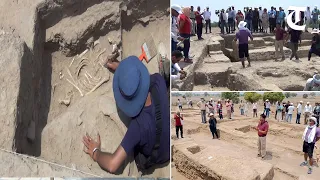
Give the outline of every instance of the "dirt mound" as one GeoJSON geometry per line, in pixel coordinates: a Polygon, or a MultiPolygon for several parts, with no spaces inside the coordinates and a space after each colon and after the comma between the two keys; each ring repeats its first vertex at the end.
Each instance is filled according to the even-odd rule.
{"type": "MultiPolygon", "coordinates": [[[[49,169],[28,174],[24,171],[4,171],[3,176],[45,176],[59,173],[59,176],[82,176],[77,174],[71,174],[74,169],[88,172],[94,175],[106,177],[114,176],[104,171],[83,152],[82,136],[87,132],[94,137],[99,130],[102,140],[102,150],[109,152],[113,152],[121,142],[130,120],[118,112],[113,98],[112,85],[113,74],[102,66],[108,55],[117,47],[120,52],[120,59],[132,55],[140,56],[142,43],[150,36],[154,39],[157,48],[161,43],[168,47],[169,40],[169,1],[129,0],[125,1],[113,0],[94,0],[90,1],[82,0],[49,0],[23,1],[0,1],[0,26],[4,31],[0,37],[2,58],[0,76],[1,82],[0,107],[1,126],[6,127],[0,134],[4,137],[0,142],[0,148],[33,156],[68,167],[72,167],[70,172],[49,169]]],[[[131,156],[116,175],[125,176],[138,176],[137,168],[131,156]]],[[[169,170],[164,167],[147,175],[155,177],[169,177],[169,170]]],[[[150,73],[158,72],[157,56],[150,63],[146,64],[150,73]]],[[[37,161],[32,162],[26,161],[25,165],[32,163],[31,167],[38,166],[37,161]]],[[[0,167],[5,166],[12,167],[10,163],[2,161],[0,167]]],[[[19,163],[19,160],[15,160],[11,163],[19,163]]]]}

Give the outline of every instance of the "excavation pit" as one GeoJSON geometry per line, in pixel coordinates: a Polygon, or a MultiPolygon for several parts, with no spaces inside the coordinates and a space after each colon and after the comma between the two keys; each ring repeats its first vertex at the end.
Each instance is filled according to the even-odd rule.
{"type": "MultiPolygon", "coordinates": [[[[23,2],[13,1],[0,2],[2,8],[4,7],[1,18],[1,26],[4,31],[0,33],[3,62],[7,64],[6,69],[2,69],[0,76],[2,81],[1,86],[0,107],[9,107],[0,112],[1,122],[8,130],[0,133],[6,137],[1,144],[1,148],[23,154],[32,156],[79,170],[78,174],[70,175],[70,172],[59,171],[53,164],[40,171],[27,172],[16,169],[9,170],[1,176],[31,176],[35,177],[51,175],[51,176],[88,177],[88,174],[81,174],[80,171],[87,172],[97,176],[107,177],[124,176],[137,176],[138,172],[133,158],[129,157],[117,173],[113,174],[103,170],[84,153],[82,139],[87,131],[95,140],[99,131],[102,142],[102,150],[110,153],[114,152],[121,142],[127,130],[130,120],[117,109],[112,90],[113,73],[104,67],[107,58],[116,48],[120,52],[117,61],[132,55],[139,56],[141,52],[141,46],[149,37],[153,38],[158,52],[161,44],[165,44],[165,52],[170,52],[167,43],[171,39],[166,30],[170,27],[169,18],[169,1],[154,1],[136,0],[124,1],[112,0],[72,1],[64,0],[57,2],[50,0],[46,1],[40,0],[35,1],[27,0],[23,2]],[[67,146],[71,151],[65,151],[67,146]]],[[[158,71],[157,56],[148,63],[144,62],[151,74],[158,71]]],[[[159,168],[159,171],[150,171],[146,176],[159,177],[169,177],[168,173],[161,172],[164,168],[159,168]]],[[[14,164],[27,162],[21,162],[14,158],[14,164]]],[[[37,161],[31,162],[37,165],[37,161]]]]}

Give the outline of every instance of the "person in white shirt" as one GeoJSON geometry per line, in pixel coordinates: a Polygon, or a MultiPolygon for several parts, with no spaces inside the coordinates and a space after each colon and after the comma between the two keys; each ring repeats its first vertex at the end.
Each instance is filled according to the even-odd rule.
{"type": "Polygon", "coordinates": [[[294,109],[293,103],[292,102],[288,108],[288,111],[286,119],[287,122],[291,123],[292,119],[292,117],[294,109]]]}
{"type": "Polygon", "coordinates": [[[171,24],[171,52],[177,49],[178,40],[182,41],[185,39],[183,38],[178,36],[178,32],[179,32],[178,28],[177,19],[180,13],[181,14],[182,14],[181,7],[178,5],[172,5],[171,8],[171,16],[172,14],[171,21],[172,21],[171,24]]]}
{"type": "Polygon", "coordinates": [[[308,29],[310,25],[311,18],[311,14],[310,7],[307,7],[307,10],[305,12],[305,20],[306,24],[305,28],[305,32],[308,32],[308,29]]]}
{"type": "Polygon", "coordinates": [[[225,34],[225,28],[227,28],[226,26],[227,18],[228,20],[227,13],[225,13],[224,9],[222,9],[219,16],[219,20],[220,24],[221,34],[225,34]]]}
{"type": "Polygon", "coordinates": [[[267,99],[265,103],[266,105],[266,116],[269,117],[270,116],[270,112],[271,104],[268,99],[267,99]]]}
{"type": "Polygon", "coordinates": [[[187,75],[186,72],[181,69],[178,63],[179,63],[179,62],[183,57],[182,53],[178,50],[174,50],[176,51],[173,51],[171,57],[172,55],[171,59],[172,63],[171,68],[171,82],[173,82],[177,80],[183,80],[186,76],[187,75]]]}
{"type": "Polygon", "coordinates": [[[203,14],[206,25],[206,33],[207,35],[207,31],[209,26],[209,30],[211,34],[211,12],[209,11],[209,7],[207,7],[206,12],[205,10],[203,14]]]}
{"type": "Polygon", "coordinates": [[[296,124],[300,124],[300,119],[302,111],[302,107],[303,101],[300,101],[297,107],[297,113],[296,124]]]}
{"type": "Polygon", "coordinates": [[[252,107],[253,111],[253,117],[255,117],[256,116],[257,118],[257,103],[253,103],[252,107]]]}
{"type": "Polygon", "coordinates": [[[262,7],[259,7],[259,21],[258,25],[259,23],[259,28],[260,32],[263,32],[262,19],[262,15],[264,11],[263,11],[262,7]]]}
{"type": "Polygon", "coordinates": [[[180,99],[178,99],[178,104],[177,102],[179,109],[180,112],[183,111],[182,106],[182,101],[181,103],[180,99]]]}
{"type": "Polygon", "coordinates": [[[304,109],[304,117],[305,115],[304,121],[305,126],[307,123],[308,118],[311,116],[312,111],[312,107],[308,101],[307,104],[304,109]]]}

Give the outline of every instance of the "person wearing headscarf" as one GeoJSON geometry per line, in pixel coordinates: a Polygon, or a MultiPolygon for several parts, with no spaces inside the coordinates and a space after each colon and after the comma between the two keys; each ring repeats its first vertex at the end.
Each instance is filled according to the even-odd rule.
{"type": "Polygon", "coordinates": [[[263,30],[264,33],[267,33],[269,26],[269,16],[267,12],[267,11],[266,7],[263,11],[263,14],[262,12],[261,18],[263,30]]]}
{"type": "Polygon", "coordinates": [[[236,19],[238,30],[239,28],[238,26],[240,22],[244,20],[244,16],[242,12],[240,11],[242,10],[238,10],[238,13],[236,15],[236,19]]]}
{"type": "Polygon", "coordinates": [[[309,123],[307,127],[305,129],[302,137],[303,141],[304,163],[303,161],[300,165],[301,166],[308,166],[308,174],[311,174],[312,172],[313,160],[313,152],[315,147],[315,143],[320,139],[320,130],[317,126],[316,118],[314,117],[310,117],[309,119],[309,123]],[[308,161],[308,157],[309,159],[309,164],[308,161]]]}

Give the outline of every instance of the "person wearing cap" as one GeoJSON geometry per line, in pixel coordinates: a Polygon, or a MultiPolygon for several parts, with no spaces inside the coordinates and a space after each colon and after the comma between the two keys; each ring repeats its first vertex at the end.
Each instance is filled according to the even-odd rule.
{"type": "Polygon", "coordinates": [[[300,120],[302,111],[302,107],[303,101],[300,101],[297,107],[297,113],[296,124],[300,124],[300,120]]]}
{"type": "Polygon", "coordinates": [[[206,24],[206,29],[205,27],[206,31],[206,35],[208,32],[208,27],[211,34],[211,12],[209,10],[209,6],[208,8],[207,6],[206,11],[203,12],[203,14],[206,24]]]}
{"type": "Polygon", "coordinates": [[[315,29],[319,28],[318,25],[318,21],[320,13],[319,8],[318,10],[317,6],[315,6],[312,12],[312,19],[313,29],[315,29]]]}
{"type": "Polygon", "coordinates": [[[320,138],[320,130],[317,126],[316,118],[314,117],[310,117],[309,119],[309,123],[307,127],[305,129],[302,137],[303,141],[304,163],[303,161],[300,165],[301,166],[309,166],[308,169],[308,174],[311,174],[312,172],[313,160],[313,153],[315,145],[315,144],[320,138]],[[309,164],[308,161],[308,156],[309,158],[309,164]]]}
{"type": "Polygon", "coordinates": [[[320,74],[314,74],[313,77],[308,79],[304,88],[304,91],[320,91],[320,74]]]}
{"type": "Polygon", "coordinates": [[[320,34],[319,36],[320,31],[317,29],[312,29],[314,30],[310,33],[313,34],[312,43],[311,47],[308,54],[308,61],[312,60],[311,59],[312,54],[314,54],[318,56],[320,56],[320,34]]]}
{"type": "Polygon", "coordinates": [[[251,40],[253,40],[253,37],[250,31],[245,27],[247,23],[243,21],[242,20],[239,24],[239,30],[236,34],[236,36],[234,39],[234,41],[239,41],[238,49],[239,53],[239,58],[241,61],[243,68],[245,68],[245,60],[244,58],[246,57],[248,61],[248,67],[252,66],[251,65],[249,55],[249,51],[248,38],[250,37],[251,40]]]}
{"type": "Polygon", "coordinates": [[[180,112],[177,112],[175,116],[174,115],[176,130],[176,135],[179,140],[179,131],[180,129],[181,138],[183,138],[183,119],[184,121],[182,114],[181,116],[180,112]]]}
{"type": "Polygon", "coordinates": [[[214,136],[215,134],[218,139],[220,139],[220,138],[217,131],[217,122],[216,118],[215,118],[213,113],[210,113],[209,116],[210,117],[209,122],[209,127],[212,134],[214,140],[214,136]]]}
{"type": "Polygon", "coordinates": [[[206,111],[207,107],[208,107],[207,103],[206,103],[204,98],[201,98],[201,101],[198,102],[197,105],[200,109],[201,111],[201,116],[202,122],[203,124],[207,123],[206,118],[206,114],[207,116],[206,111]]]}
{"type": "Polygon", "coordinates": [[[121,114],[132,119],[129,125],[126,133],[122,141],[114,153],[103,152],[101,148],[101,141],[99,133],[96,141],[87,134],[83,138],[83,142],[85,146],[84,150],[94,161],[98,163],[101,168],[106,170],[114,174],[129,156],[134,156],[139,171],[143,173],[147,169],[157,164],[163,164],[169,162],[170,158],[170,122],[169,101],[167,97],[167,91],[164,79],[160,74],[154,74],[150,75],[145,65],[135,56],[130,56],[119,62],[108,60],[106,64],[107,68],[114,72],[113,81],[113,91],[116,104],[121,114]]]}
{"type": "Polygon", "coordinates": [[[181,7],[178,5],[172,5],[171,8],[171,40],[171,50],[172,52],[178,49],[177,48],[178,41],[182,41],[185,39],[181,37],[179,36],[178,35],[179,31],[178,29],[177,16],[178,18],[179,14],[182,14],[181,7]]]}
{"type": "Polygon", "coordinates": [[[266,115],[262,114],[260,116],[260,120],[257,127],[253,127],[258,133],[258,157],[262,157],[262,159],[264,159],[266,155],[266,137],[269,129],[269,125],[267,121],[266,120],[266,115]]]}
{"type": "Polygon", "coordinates": [[[270,114],[271,104],[268,99],[267,99],[265,103],[265,109],[266,117],[268,117],[269,119],[270,114]]]}
{"type": "Polygon", "coordinates": [[[304,117],[305,115],[304,122],[305,126],[307,123],[308,118],[311,116],[312,110],[312,104],[311,106],[309,102],[308,101],[304,109],[304,117]]]}

